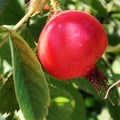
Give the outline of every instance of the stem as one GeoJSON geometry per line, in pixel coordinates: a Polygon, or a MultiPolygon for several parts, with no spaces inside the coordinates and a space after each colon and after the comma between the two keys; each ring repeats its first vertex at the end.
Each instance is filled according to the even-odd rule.
{"type": "Polygon", "coordinates": [[[28,13],[16,24],[12,30],[16,32],[22,25],[23,23],[27,21],[32,14],[37,11],[38,13],[38,11],[41,12],[43,8],[43,7],[47,0],[35,0],[35,1],[32,6],[28,13]]]}
{"type": "Polygon", "coordinates": [[[6,35],[4,39],[1,41],[0,42],[0,48],[8,39],[9,35],[6,35]]]}
{"type": "Polygon", "coordinates": [[[120,80],[117,81],[109,87],[104,98],[105,99],[107,99],[109,94],[110,90],[117,85],[120,84],[120,80]]]}
{"type": "Polygon", "coordinates": [[[18,23],[17,23],[12,30],[15,31],[16,31],[21,27],[23,23],[27,21],[32,14],[34,13],[34,9],[33,8],[31,9],[30,10],[18,23]]]}
{"type": "Polygon", "coordinates": [[[58,11],[58,6],[56,2],[56,0],[51,0],[51,4],[53,8],[53,11],[56,12],[58,11]]]}

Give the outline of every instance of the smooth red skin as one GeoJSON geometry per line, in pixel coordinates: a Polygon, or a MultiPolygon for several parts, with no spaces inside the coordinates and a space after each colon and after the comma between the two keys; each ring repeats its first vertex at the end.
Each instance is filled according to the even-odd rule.
{"type": "Polygon", "coordinates": [[[39,38],[38,45],[38,56],[42,64],[47,71],[53,76],[59,79],[64,80],[80,76],[84,76],[88,74],[88,73],[96,62],[102,55],[104,52],[106,48],[108,43],[106,34],[103,27],[99,22],[99,21],[92,16],[84,12],[75,10],[66,10],[51,18],[45,26],[42,31],[39,38]]]}

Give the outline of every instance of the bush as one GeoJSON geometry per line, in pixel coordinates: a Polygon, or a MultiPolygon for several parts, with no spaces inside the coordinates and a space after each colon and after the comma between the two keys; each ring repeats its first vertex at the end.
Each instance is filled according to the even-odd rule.
{"type": "Polygon", "coordinates": [[[120,1],[116,0],[112,1],[104,0],[66,0],[56,1],[56,5],[54,0],[49,1],[45,0],[36,0],[36,4],[31,3],[31,7],[29,7],[27,0],[1,0],[0,3],[0,112],[3,118],[6,114],[6,120],[23,120],[25,117],[25,120],[81,120],[107,120],[111,119],[115,120],[119,120],[120,116],[119,97],[119,86],[112,89],[108,95],[108,99],[105,99],[98,94],[87,79],[81,78],[80,77],[72,79],[68,81],[61,81],[54,78],[48,74],[40,63],[37,57],[37,44],[39,35],[42,29],[53,12],[51,5],[55,4],[57,9],[59,6],[62,10],[69,9],[74,9],[88,12],[98,19],[103,25],[106,31],[108,38],[109,45],[104,55],[97,61],[97,65],[101,68],[106,75],[108,79],[108,86],[113,85],[114,81],[115,82],[119,83],[120,75],[120,10],[120,1]],[[21,19],[23,23],[18,23],[21,19]]]}

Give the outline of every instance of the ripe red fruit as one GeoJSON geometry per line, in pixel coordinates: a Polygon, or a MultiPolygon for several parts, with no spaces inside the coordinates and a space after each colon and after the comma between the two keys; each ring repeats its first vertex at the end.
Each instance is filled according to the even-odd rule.
{"type": "Polygon", "coordinates": [[[56,15],[52,16],[52,17],[47,23],[43,29],[40,35],[40,37],[38,43],[38,56],[42,64],[47,71],[53,76],[59,79],[64,80],[80,76],[84,76],[88,75],[90,71],[94,68],[94,65],[99,58],[101,57],[104,52],[106,48],[108,43],[106,34],[103,27],[100,23],[99,21],[89,14],[86,13],[81,11],[73,10],[68,10],[60,12],[56,15]]]}

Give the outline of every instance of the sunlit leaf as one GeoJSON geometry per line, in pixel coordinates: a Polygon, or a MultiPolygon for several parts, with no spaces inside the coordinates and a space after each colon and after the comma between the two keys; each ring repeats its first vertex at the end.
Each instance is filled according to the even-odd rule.
{"type": "MultiPolygon", "coordinates": [[[[116,57],[116,58],[112,64],[112,68],[114,72],[114,73],[119,74],[120,74],[120,67],[117,66],[120,66],[120,56],[118,57],[116,57]]],[[[120,46],[120,45],[119,44],[119,46],[120,46]]],[[[120,53],[120,50],[119,51],[120,53]]]]}
{"type": "Polygon", "coordinates": [[[107,53],[112,52],[110,53],[115,52],[120,52],[120,44],[119,44],[115,46],[110,46],[108,47],[106,52],[109,52],[107,53]]]}
{"type": "Polygon", "coordinates": [[[15,88],[18,101],[18,102],[26,120],[43,120],[45,117],[46,116],[49,103],[49,92],[47,84],[39,62],[37,58],[30,47],[28,45],[19,35],[13,32],[11,34],[10,45],[12,54],[13,71],[15,88]]]}
{"type": "Polygon", "coordinates": [[[73,111],[75,105],[74,100],[70,93],[63,89],[59,88],[55,86],[50,86],[51,100],[52,98],[51,103],[51,104],[49,108],[49,113],[47,117],[48,120],[57,120],[55,119],[64,120],[62,119],[68,120],[72,120],[71,117],[71,115],[73,111]]]}
{"type": "Polygon", "coordinates": [[[117,12],[113,14],[112,13],[112,18],[114,18],[120,20],[120,12],[119,11],[117,12]]]}
{"type": "Polygon", "coordinates": [[[0,26],[0,33],[8,32],[8,29],[6,27],[2,26],[0,26]]]}
{"type": "MultiPolygon", "coordinates": [[[[72,85],[65,82],[62,82],[58,80],[54,79],[50,77],[51,78],[48,78],[52,84],[56,86],[60,89],[62,89],[62,90],[67,92],[67,94],[68,94],[73,98],[70,100],[74,102],[72,102],[73,106],[74,106],[71,114],[70,117],[71,120],[79,120],[77,119],[82,120],[86,120],[86,112],[83,99],[81,95],[72,85]]],[[[57,94],[56,91],[52,91],[54,92],[50,94],[57,94]]],[[[64,97],[65,92],[63,95],[64,97]]],[[[53,113],[54,115],[54,112],[53,113]]]]}

